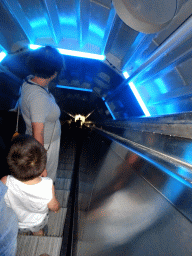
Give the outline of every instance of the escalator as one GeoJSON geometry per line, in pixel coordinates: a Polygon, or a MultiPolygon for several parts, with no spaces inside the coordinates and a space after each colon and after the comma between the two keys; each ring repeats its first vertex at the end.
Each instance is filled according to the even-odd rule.
{"type": "MultiPolygon", "coordinates": [[[[76,255],[106,256],[111,255],[115,256],[124,255],[144,256],[171,255],[192,255],[192,243],[190,237],[192,231],[191,214],[191,185],[186,183],[186,179],[181,180],[179,174],[171,177],[171,173],[166,173],[165,165],[161,164],[157,165],[152,156],[150,150],[141,156],[141,152],[138,148],[128,145],[128,139],[122,137],[110,132],[110,140],[109,133],[102,129],[96,129],[92,131],[84,142],[80,163],[79,176],[79,196],[78,241],[76,245],[76,255]]],[[[173,170],[168,162],[169,170],[173,170]]]]}
{"type": "MultiPolygon", "coordinates": [[[[108,124],[102,124],[102,128],[96,127],[71,128],[67,127],[62,127],[62,134],[60,156],[55,187],[56,195],[62,206],[58,214],[50,213],[48,232],[45,237],[23,236],[18,236],[18,250],[17,255],[39,255],[46,253],[52,256],[67,255],[79,256],[84,255],[98,256],[119,255],[132,255],[136,256],[161,255],[183,255],[190,256],[192,252],[192,243],[190,238],[192,230],[191,194],[190,169],[187,176],[187,169],[184,171],[188,164],[184,161],[179,162],[183,165],[183,174],[178,167],[177,159],[170,161],[171,150],[162,158],[162,149],[160,141],[156,144],[157,137],[153,137],[153,142],[147,139],[148,144],[138,145],[135,140],[142,141],[137,130],[137,136],[133,136],[134,131],[127,133],[123,132],[123,126],[128,130],[129,125],[124,126],[121,121],[108,124]],[[159,156],[155,155],[159,146],[159,156]],[[127,138],[132,136],[132,142],[127,138]]],[[[172,137],[173,142],[177,143],[177,149],[180,153],[180,147],[189,147],[191,141],[182,139],[178,137],[172,137]]],[[[169,138],[169,146],[172,143],[169,138]]],[[[142,138],[147,138],[146,134],[142,138]]]]}

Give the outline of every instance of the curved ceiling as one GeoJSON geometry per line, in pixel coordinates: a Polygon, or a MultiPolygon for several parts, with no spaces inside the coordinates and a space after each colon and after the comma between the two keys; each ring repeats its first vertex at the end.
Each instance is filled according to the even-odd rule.
{"type": "Polygon", "coordinates": [[[116,10],[120,18],[129,26],[135,30],[145,33],[153,33],[158,32],[167,26],[171,22],[175,15],[177,11],[178,5],[179,0],[168,0],[170,1],[164,0],[113,0],[116,10]]]}
{"type": "MultiPolygon", "coordinates": [[[[73,0],[35,0],[31,1],[23,0],[2,0],[0,3],[0,11],[1,15],[0,24],[1,28],[0,43],[0,51],[6,51],[9,55],[1,64],[14,74],[21,78],[27,75],[28,71],[25,67],[25,58],[29,51],[28,44],[43,45],[51,45],[58,48],[101,55],[105,55],[105,60],[103,61],[68,56],[64,56],[64,69],[60,78],[59,85],[75,88],[91,90],[95,97],[108,104],[116,119],[126,119],[132,116],[136,116],[143,115],[143,111],[135,99],[131,90],[125,87],[123,72],[127,72],[130,76],[136,72],[143,65],[145,65],[150,58],[187,19],[191,14],[192,1],[179,0],[180,10],[167,27],[158,33],[146,34],[137,31],[125,24],[118,15],[111,0],[85,0],[81,1],[73,0]]],[[[182,68],[178,71],[174,67],[167,69],[168,66],[175,61],[175,56],[181,56],[187,49],[183,46],[179,50],[179,45],[174,47],[176,54],[171,60],[171,53],[167,55],[168,60],[164,58],[158,71],[158,63],[149,69],[150,75],[146,77],[146,73],[138,76],[135,86],[152,114],[161,114],[154,105],[150,105],[154,98],[161,100],[165,95],[170,90],[162,92],[164,86],[160,86],[155,81],[163,77],[174,77],[176,86],[174,90],[178,88],[178,77],[181,73],[182,68]],[[163,70],[165,71],[161,77],[154,77],[154,74],[163,70]],[[153,80],[149,79],[153,76],[153,80]]],[[[100,106],[100,112],[104,112],[107,117],[111,116],[109,111],[100,106]]],[[[183,41],[184,43],[192,39],[187,34],[183,41]]],[[[75,93],[81,101],[81,93],[76,90],[75,93]]],[[[88,107],[84,112],[93,111],[92,107],[88,107]]],[[[1,65],[0,69],[6,71],[1,65]]],[[[71,95],[75,94],[70,91],[71,95]]]]}

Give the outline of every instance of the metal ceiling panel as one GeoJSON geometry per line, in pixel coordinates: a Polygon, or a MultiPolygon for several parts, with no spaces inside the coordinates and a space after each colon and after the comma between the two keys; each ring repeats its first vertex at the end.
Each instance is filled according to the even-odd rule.
{"type": "Polygon", "coordinates": [[[31,39],[31,41],[35,39],[33,32],[28,23],[26,20],[25,16],[20,7],[20,5],[15,3],[13,9],[13,5],[7,1],[1,1],[0,4],[0,10],[1,16],[0,20],[1,34],[1,39],[0,43],[3,47],[8,53],[12,51],[12,47],[18,42],[25,40],[26,40],[28,44],[31,39]],[[23,17],[22,21],[19,17],[19,14],[23,17]],[[26,23],[25,27],[23,28],[23,22],[26,23]],[[26,35],[23,30],[24,29],[25,29],[26,35]]]}
{"type": "MultiPolygon", "coordinates": [[[[168,92],[174,92],[190,83],[191,55],[192,41],[191,31],[185,34],[185,29],[182,31],[184,36],[176,46],[170,43],[170,52],[159,51],[163,46],[167,44],[169,37],[174,37],[190,16],[192,8],[192,0],[182,0],[178,2],[179,9],[170,24],[160,32],[148,35],[135,31],[123,22],[118,15],[111,0],[35,0],[31,1],[21,0],[2,0],[0,4],[1,17],[0,22],[1,27],[0,42],[0,50],[11,53],[3,65],[21,78],[27,74],[23,53],[28,52],[28,44],[51,45],[58,48],[98,54],[105,54],[106,58],[104,62],[93,62],[74,57],[64,56],[64,69],[60,76],[60,85],[65,85],[72,86],[71,81],[79,81],[77,85],[83,89],[85,85],[93,89],[98,96],[105,98],[116,93],[123,86],[120,86],[123,81],[123,72],[125,71],[131,76],[136,73],[138,77],[133,79],[135,88],[142,97],[145,104],[150,104],[149,107],[152,115],[161,114],[151,102],[155,104],[156,98],[161,99],[165,84],[168,92]],[[152,65],[148,66],[148,64],[156,52],[160,52],[159,56],[152,65]],[[162,79],[163,83],[156,83],[162,79]],[[107,80],[102,78],[107,76],[107,80]],[[104,74],[101,78],[100,73],[104,74]],[[11,61],[11,58],[13,63],[7,63],[11,61]],[[18,54],[18,58],[14,57],[18,54]]],[[[187,109],[180,104],[174,102],[171,112],[178,107],[175,105],[180,105],[182,110],[187,109]]],[[[123,111],[118,116],[126,116],[126,110],[118,107],[118,111],[123,111]]],[[[124,81],[125,86],[124,90],[126,91],[127,81],[124,81]]],[[[127,97],[127,102],[129,102],[129,96],[126,92],[127,97]]],[[[122,105],[126,105],[124,101],[122,99],[122,105]]],[[[121,105],[119,98],[118,105],[121,105]]]]}

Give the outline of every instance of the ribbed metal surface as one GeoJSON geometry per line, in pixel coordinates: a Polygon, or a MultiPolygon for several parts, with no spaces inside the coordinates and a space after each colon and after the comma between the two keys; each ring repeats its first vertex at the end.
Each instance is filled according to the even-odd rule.
{"type": "Polygon", "coordinates": [[[69,179],[57,178],[55,182],[55,189],[58,190],[70,190],[71,183],[71,179],[69,179]]]}
{"type": "Polygon", "coordinates": [[[57,172],[57,178],[64,178],[71,179],[72,175],[73,165],[72,163],[69,169],[68,167],[67,171],[64,167],[64,169],[58,169],[57,172]]]}
{"type": "Polygon", "coordinates": [[[46,252],[47,250],[47,254],[51,256],[56,256],[60,254],[60,250],[61,246],[62,238],[43,237],[42,237],[40,238],[39,239],[39,244],[37,248],[37,253],[36,253],[38,256],[46,252]]]}
{"type": "Polygon", "coordinates": [[[21,256],[23,255],[30,256],[35,255],[37,248],[37,247],[39,243],[39,237],[31,236],[18,236],[17,243],[17,256],[21,256]]]}
{"type": "Polygon", "coordinates": [[[68,199],[70,191],[62,190],[56,190],[55,192],[57,200],[58,200],[62,208],[67,208],[68,199]]]}
{"type": "Polygon", "coordinates": [[[60,254],[60,250],[61,246],[62,238],[50,237],[42,237],[26,236],[22,236],[18,238],[17,256],[38,256],[45,253],[51,256],[59,256],[60,254]]]}
{"type": "Polygon", "coordinates": [[[67,210],[67,208],[61,208],[58,213],[50,212],[49,217],[48,228],[48,232],[47,236],[53,237],[51,236],[57,237],[61,237],[63,233],[63,229],[65,221],[66,214],[67,210]]]}
{"type": "Polygon", "coordinates": [[[131,118],[128,120],[122,120],[110,121],[98,122],[97,124],[98,126],[102,126],[109,127],[109,130],[117,129],[117,134],[118,132],[118,128],[121,133],[122,133],[122,131],[128,130],[132,130],[145,132],[149,132],[155,134],[162,134],[172,136],[176,136],[178,137],[192,139],[192,112],[188,111],[190,112],[179,113],[177,114],[164,116],[143,118],[131,118]]]}

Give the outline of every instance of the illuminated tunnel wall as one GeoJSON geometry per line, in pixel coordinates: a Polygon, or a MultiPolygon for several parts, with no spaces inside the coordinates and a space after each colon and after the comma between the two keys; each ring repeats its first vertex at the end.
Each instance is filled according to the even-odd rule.
{"type": "MultiPolygon", "coordinates": [[[[107,179],[115,178],[111,188],[116,188],[114,195],[118,195],[122,182],[129,182],[127,175],[127,170],[130,165],[129,156],[140,159],[145,162],[142,168],[138,167],[134,171],[134,175],[137,179],[132,188],[141,196],[147,214],[156,205],[156,201],[144,199],[140,183],[144,189],[146,185],[151,188],[144,190],[149,198],[155,193],[179,216],[178,222],[174,226],[176,231],[180,224],[180,217],[185,225],[173,236],[169,220],[166,220],[167,214],[161,223],[167,227],[163,231],[169,230],[170,238],[177,241],[171,245],[176,256],[175,245],[182,251],[186,247],[189,252],[178,255],[191,255],[191,226],[185,223],[192,220],[191,201],[192,171],[192,149],[191,145],[192,131],[192,116],[191,112],[192,100],[192,35],[191,31],[192,23],[191,13],[192,7],[192,0],[180,1],[184,4],[165,29],[153,34],[144,34],[133,29],[124,23],[117,14],[112,0],[86,0],[82,1],[36,0],[32,1],[20,0],[1,0],[0,5],[0,25],[2,29],[0,37],[0,108],[7,111],[14,106],[19,95],[19,88],[26,76],[30,74],[26,64],[26,58],[31,51],[28,45],[50,45],[63,50],[64,67],[57,83],[50,86],[63,111],[86,115],[95,109],[89,119],[97,124],[94,129],[91,140],[89,136],[85,142],[83,159],[85,164],[80,171],[84,179],[84,170],[88,170],[84,181],[89,183],[91,162],[91,157],[96,165],[95,174],[101,174],[96,183],[95,190],[102,188],[105,195],[107,179]],[[102,58],[101,60],[76,56],[77,52],[93,54],[102,58]],[[186,243],[182,246],[184,236],[186,243]],[[106,146],[106,154],[102,151],[106,146]],[[148,208],[145,200],[149,202],[148,208]],[[65,50],[69,50],[69,56],[65,50]],[[98,158],[99,153],[103,156],[98,158]]],[[[137,236],[130,247],[143,250],[137,236]]],[[[159,248],[169,242],[166,231],[159,248]]],[[[123,230],[128,221],[122,222],[121,214],[119,215],[123,230]]],[[[62,114],[62,121],[70,117],[66,114],[62,114]]],[[[104,242],[108,240],[102,239],[98,231],[98,240],[104,242]]],[[[111,232],[114,239],[109,241],[116,242],[115,232],[111,232]]],[[[126,194],[122,201],[117,199],[117,203],[122,202],[123,208],[126,194]]],[[[102,218],[102,207],[97,216],[102,218]]],[[[93,249],[90,245],[85,243],[85,248],[93,249]]],[[[101,248],[96,241],[95,246],[97,250],[101,248]]],[[[93,229],[88,227],[89,232],[94,235],[93,229]]],[[[170,215],[170,219],[173,223],[176,219],[170,215]]],[[[151,236],[154,240],[154,233],[151,227],[151,236]]],[[[146,235],[146,242],[152,242],[146,235]]],[[[117,246],[117,254],[121,250],[117,246]]],[[[158,255],[163,255],[161,249],[158,255]]],[[[90,197],[94,194],[91,189],[90,197]]],[[[133,206],[128,202],[127,207],[133,206]]],[[[125,233],[130,231],[128,226],[125,233]]],[[[108,251],[103,255],[110,255],[108,251]]],[[[134,255],[141,255],[140,251],[134,255]]],[[[98,219],[93,215],[94,220],[98,219]]],[[[115,210],[119,208],[115,205],[115,210]]]]}
{"type": "MultiPolygon", "coordinates": [[[[4,58],[7,52],[9,60],[28,52],[28,45],[51,45],[62,50],[62,53],[67,54],[66,51],[86,53],[103,58],[100,65],[97,60],[90,70],[82,77],[83,69],[71,72],[72,80],[68,75],[68,71],[73,67],[72,60],[65,63],[63,79],[59,85],[69,87],[76,87],[91,90],[105,103],[108,118],[117,119],[127,119],[133,116],[151,116],[172,114],[184,112],[191,110],[191,71],[192,66],[191,55],[192,38],[191,33],[191,10],[192,4],[191,0],[182,1],[171,23],[161,31],[153,34],[147,34],[134,30],[123,22],[118,15],[111,0],[93,1],[86,0],[83,4],[79,1],[62,1],[54,0],[50,1],[46,0],[42,1],[37,0],[33,2],[20,0],[4,0],[0,2],[1,17],[0,24],[2,28],[0,40],[0,61],[4,58]],[[124,74],[128,74],[127,83],[122,81],[125,79],[124,74]],[[123,97],[114,97],[123,93],[123,97]],[[133,91],[134,97],[127,87],[133,91]],[[141,99],[143,106],[139,105],[141,99]]],[[[0,63],[0,70],[6,73],[10,70],[5,63],[7,57],[0,63]]],[[[21,65],[23,73],[25,73],[25,66],[21,65]]],[[[19,69],[18,62],[13,69],[19,69]]]]}

